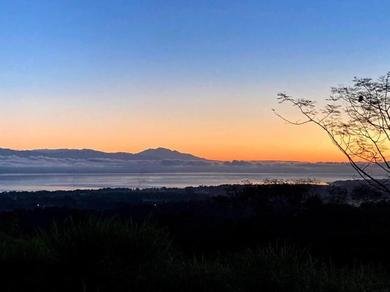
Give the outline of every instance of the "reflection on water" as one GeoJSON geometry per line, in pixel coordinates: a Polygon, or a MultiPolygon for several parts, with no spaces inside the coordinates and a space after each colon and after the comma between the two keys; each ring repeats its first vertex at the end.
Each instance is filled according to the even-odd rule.
{"type": "Polygon", "coordinates": [[[206,185],[235,184],[240,183],[261,183],[268,179],[293,180],[310,179],[314,179],[321,182],[329,182],[337,180],[350,179],[355,178],[348,174],[344,175],[340,174],[318,174],[314,175],[304,174],[292,174],[258,173],[158,173],[136,174],[133,173],[129,174],[0,174],[0,191],[13,191],[62,190],[110,188],[133,188],[164,187],[180,187],[206,185]]]}

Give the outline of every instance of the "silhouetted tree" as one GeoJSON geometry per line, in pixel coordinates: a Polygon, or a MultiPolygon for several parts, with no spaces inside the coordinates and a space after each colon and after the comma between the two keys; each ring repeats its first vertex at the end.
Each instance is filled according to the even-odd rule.
{"type": "Polygon", "coordinates": [[[312,100],[304,98],[294,98],[284,93],[278,93],[278,99],[280,103],[288,103],[299,110],[305,120],[292,121],[275,112],[282,119],[294,125],[301,125],[309,123],[315,124],[327,133],[332,141],[345,156],[359,175],[375,188],[390,194],[390,185],[383,178],[388,178],[390,174],[390,155],[389,151],[390,137],[390,106],[389,85],[390,71],[386,75],[374,80],[370,78],[354,78],[352,86],[333,87],[324,107],[320,107],[312,100]]]}

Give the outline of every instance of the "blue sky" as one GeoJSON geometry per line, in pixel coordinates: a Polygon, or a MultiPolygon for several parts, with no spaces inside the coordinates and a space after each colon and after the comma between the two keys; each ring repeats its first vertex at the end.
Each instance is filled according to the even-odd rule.
{"type": "MultiPolygon", "coordinates": [[[[319,98],[327,93],[330,86],[348,82],[355,76],[378,76],[390,69],[390,37],[389,1],[157,1],[12,1],[0,0],[0,100],[7,112],[2,132],[5,138],[4,145],[19,148],[42,147],[55,138],[45,126],[56,122],[66,135],[81,131],[74,139],[58,141],[70,147],[90,147],[111,150],[134,150],[147,146],[166,146],[203,153],[215,153],[205,144],[190,147],[179,139],[183,129],[176,124],[183,124],[196,131],[196,124],[201,124],[205,133],[211,124],[210,136],[224,125],[231,130],[222,140],[231,141],[236,137],[234,130],[241,132],[240,121],[250,119],[241,126],[271,123],[272,115],[270,110],[275,104],[275,94],[281,90],[319,98]],[[83,125],[93,124],[102,118],[101,112],[106,111],[105,124],[117,128],[118,136],[123,138],[125,132],[132,134],[133,138],[122,142],[118,139],[113,145],[105,144],[95,137],[105,134],[105,128],[90,139],[91,143],[78,137],[88,136],[88,127],[74,129],[74,115],[87,114],[90,118],[77,120],[83,125]],[[122,123],[151,124],[135,142],[132,128],[117,126],[122,123]],[[30,124],[30,135],[24,131],[20,121],[30,124]],[[166,135],[155,140],[146,135],[155,136],[163,131],[166,135]],[[58,114],[65,110],[73,114],[59,118],[58,114]],[[30,138],[35,130],[40,132],[40,138],[30,138]],[[172,125],[164,124],[173,115],[172,125]]],[[[245,153],[250,137],[240,137],[244,144],[227,147],[230,157],[234,152],[245,153]]],[[[256,142],[260,153],[251,153],[260,159],[263,147],[273,147],[256,142]]],[[[272,121],[273,125],[282,127],[279,121],[272,121]]],[[[47,147],[56,147],[61,145],[51,144],[47,147]]],[[[200,135],[197,140],[207,137],[200,135]]]]}

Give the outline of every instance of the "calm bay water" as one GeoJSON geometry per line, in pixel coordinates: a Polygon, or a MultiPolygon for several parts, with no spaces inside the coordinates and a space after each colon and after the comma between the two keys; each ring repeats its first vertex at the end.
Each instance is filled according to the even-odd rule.
{"type": "Polygon", "coordinates": [[[248,182],[255,183],[260,183],[267,179],[281,179],[285,180],[314,179],[321,182],[331,182],[336,180],[353,179],[352,175],[317,174],[319,175],[298,174],[252,173],[173,173],[113,174],[108,174],[0,174],[0,191],[29,191],[48,190],[52,191],[57,190],[92,189],[107,188],[133,188],[164,187],[180,187],[206,185],[235,184],[248,182]]]}

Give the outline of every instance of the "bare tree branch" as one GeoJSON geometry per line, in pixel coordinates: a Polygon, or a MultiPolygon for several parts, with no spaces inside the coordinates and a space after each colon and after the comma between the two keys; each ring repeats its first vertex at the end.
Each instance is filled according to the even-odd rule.
{"type": "Polygon", "coordinates": [[[292,121],[273,110],[278,117],[287,122],[294,125],[314,124],[327,133],[331,140],[344,155],[352,166],[361,177],[371,185],[384,192],[390,193],[390,185],[386,179],[390,173],[389,151],[390,141],[390,102],[389,91],[390,71],[384,76],[380,77],[377,81],[367,78],[354,78],[352,86],[333,87],[324,107],[320,108],[312,100],[304,98],[294,98],[284,93],[278,93],[278,102],[290,104],[297,109],[305,119],[301,121],[292,121]]]}

